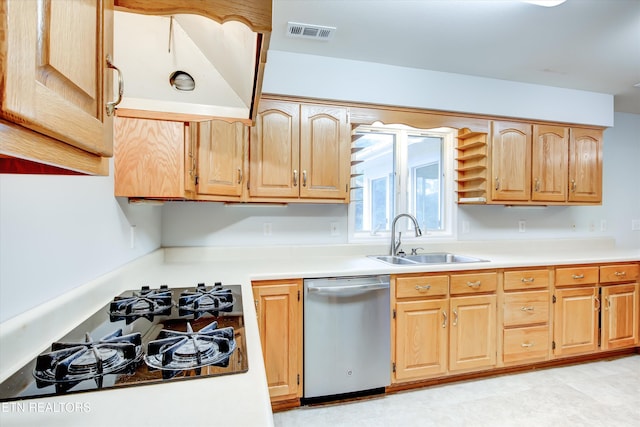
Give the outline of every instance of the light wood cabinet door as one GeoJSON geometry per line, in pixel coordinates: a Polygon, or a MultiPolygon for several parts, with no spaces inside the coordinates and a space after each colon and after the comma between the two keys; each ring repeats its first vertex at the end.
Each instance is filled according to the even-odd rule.
{"type": "Polygon", "coordinates": [[[496,365],[496,295],[456,297],[450,299],[451,320],[449,366],[449,371],[471,370],[491,367],[496,365]]]}
{"type": "Polygon", "coordinates": [[[495,121],[493,127],[492,147],[491,151],[492,161],[492,199],[496,201],[529,201],[531,192],[531,160],[532,126],[529,124],[495,121]]]}
{"type": "Polygon", "coordinates": [[[531,199],[535,201],[548,201],[563,202],[567,200],[568,160],[569,128],[557,126],[539,125],[533,125],[532,157],[532,190],[531,199]]]}
{"type": "Polygon", "coordinates": [[[602,288],[602,340],[601,345],[603,350],[609,350],[626,347],[631,347],[638,344],[640,323],[639,298],[639,284],[636,283],[632,284],[628,284],[608,286],[602,288]]]}
{"type": "Polygon", "coordinates": [[[87,152],[108,157],[112,156],[112,118],[106,114],[105,103],[111,96],[113,74],[107,70],[106,55],[111,54],[113,34],[113,0],[81,0],[73,1],[57,0],[43,1],[3,0],[7,27],[3,55],[3,77],[0,82],[2,108],[1,115],[7,120],[87,152]]]}
{"type": "Polygon", "coordinates": [[[254,197],[272,197],[289,198],[298,197],[301,174],[299,163],[300,131],[300,107],[297,103],[263,100],[260,104],[255,124],[252,129],[250,145],[250,183],[249,196],[254,197]]]}
{"type": "Polygon", "coordinates": [[[293,399],[301,396],[302,392],[301,381],[302,355],[302,304],[300,298],[302,284],[301,280],[283,281],[253,282],[253,293],[256,306],[261,343],[269,391],[272,401],[293,399]]]}
{"type": "Polygon", "coordinates": [[[554,340],[555,346],[554,355],[561,356],[583,353],[595,352],[598,347],[598,326],[599,300],[596,286],[595,287],[557,289],[554,310],[554,340]]]}
{"type": "Polygon", "coordinates": [[[243,193],[244,169],[245,126],[240,122],[231,123],[220,120],[213,120],[198,123],[198,155],[197,160],[198,179],[197,194],[240,197],[243,193]]]}
{"type": "Polygon", "coordinates": [[[343,199],[348,196],[349,165],[350,153],[350,131],[347,116],[348,108],[340,107],[301,104],[300,141],[300,197],[307,198],[332,199],[343,199]]]}
{"type": "Polygon", "coordinates": [[[398,302],[396,306],[395,333],[395,366],[394,379],[398,381],[422,379],[443,374],[447,371],[448,338],[448,300],[444,299],[409,301],[398,302]]]}
{"type": "Polygon", "coordinates": [[[117,117],[115,124],[114,192],[115,196],[157,198],[184,198],[192,195],[195,188],[195,129],[187,123],[167,121],[117,117]]]}
{"type": "Polygon", "coordinates": [[[568,200],[572,202],[580,202],[601,203],[602,199],[602,131],[590,129],[571,128],[570,134],[569,157],[569,184],[570,188],[568,200]]]}

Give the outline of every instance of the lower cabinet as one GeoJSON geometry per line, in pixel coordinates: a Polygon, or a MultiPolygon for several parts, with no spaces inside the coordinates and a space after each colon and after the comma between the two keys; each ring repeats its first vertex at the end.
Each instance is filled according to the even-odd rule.
{"type": "Polygon", "coordinates": [[[489,273],[472,273],[460,275],[400,275],[392,277],[392,302],[393,306],[392,349],[393,382],[416,381],[445,375],[449,372],[455,373],[490,368],[496,365],[496,299],[495,290],[496,272],[489,273]],[[449,297],[450,292],[457,292],[462,295],[449,297]],[[476,295],[469,293],[481,293],[476,295]]]}
{"type": "Polygon", "coordinates": [[[558,356],[591,353],[601,350],[611,350],[632,347],[639,343],[640,314],[639,286],[640,266],[636,264],[615,264],[600,266],[581,266],[556,269],[556,283],[554,317],[554,355],[558,356]]]}
{"type": "Polygon", "coordinates": [[[639,340],[639,333],[640,321],[639,306],[640,302],[639,295],[640,284],[636,283],[629,283],[602,287],[602,309],[601,346],[603,350],[610,350],[632,346],[638,344],[639,340]]]}
{"type": "Polygon", "coordinates": [[[294,280],[260,281],[252,283],[263,355],[269,391],[272,402],[296,399],[302,396],[302,327],[303,317],[301,296],[302,290],[302,279],[294,280]]]}
{"type": "Polygon", "coordinates": [[[464,371],[491,367],[496,365],[496,295],[487,295],[476,296],[454,297],[450,299],[451,315],[451,324],[449,350],[449,371],[464,371]]]}

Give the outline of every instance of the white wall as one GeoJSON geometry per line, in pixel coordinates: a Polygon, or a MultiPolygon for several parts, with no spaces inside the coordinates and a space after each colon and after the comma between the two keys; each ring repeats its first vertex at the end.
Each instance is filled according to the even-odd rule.
{"type": "MultiPolygon", "coordinates": [[[[602,206],[559,206],[543,208],[508,208],[501,206],[457,206],[457,240],[493,240],[613,237],[619,247],[640,248],[640,231],[631,231],[631,220],[640,218],[640,115],[615,113],[615,127],[607,129],[604,134],[603,201],[602,206]],[[526,232],[518,232],[518,220],[526,220],[526,232]],[[464,221],[469,223],[469,233],[462,233],[464,221]],[[605,231],[600,228],[605,221],[605,231]]],[[[347,243],[347,207],[340,205],[289,205],[285,207],[228,205],[217,203],[191,203],[171,202],[163,206],[162,231],[162,246],[235,246],[285,244],[314,244],[347,243]],[[330,232],[332,222],[337,223],[340,236],[332,236],[330,232]],[[271,236],[264,236],[264,223],[271,223],[271,236]]]]}
{"type": "Polygon", "coordinates": [[[113,197],[113,177],[22,175],[0,175],[0,322],[12,317],[85,283],[159,247],[160,243],[160,208],[147,206],[129,206],[126,201],[113,197]],[[136,225],[134,248],[130,247],[130,225],[136,225]]]}
{"type": "Polygon", "coordinates": [[[316,98],[413,107],[437,110],[575,123],[609,126],[613,125],[613,96],[605,94],[494,79],[381,64],[269,50],[262,92],[316,98]]]}

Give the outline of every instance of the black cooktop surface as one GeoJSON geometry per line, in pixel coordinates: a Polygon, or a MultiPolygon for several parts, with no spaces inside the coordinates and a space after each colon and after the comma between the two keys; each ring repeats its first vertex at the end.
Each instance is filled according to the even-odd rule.
{"type": "Polygon", "coordinates": [[[219,283],[208,285],[202,283],[191,287],[169,288],[165,286],[154,288],[146,286],[124,292],[54,343],[50,343],[43,352],[0,385],[0,401],[34,398],[80,392],[97,391],[119,387],[155,384],[246,372],[248,368],[241,289],[240,285],[223,286],[219,283]]]}

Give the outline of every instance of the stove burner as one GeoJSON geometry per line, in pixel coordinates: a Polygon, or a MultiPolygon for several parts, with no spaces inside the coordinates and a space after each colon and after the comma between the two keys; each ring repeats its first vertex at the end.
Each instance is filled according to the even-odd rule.
{"type": "Polygon", "coordinates": [[[121,320],[125,320],[127,325],[135,320],[142,317],[152,321],[155,315],[170,315],[172,307],[172,291],[168,289],[168,285],[163,285],[158,289],[151,290],[148,286],[143,286],[139,292],[134,292],[133,296],[129,297],[123,297],[119,296],[114,298],[110,305],[109,312],[111,322],[115,322],[121,320]]]}
{"type": "Polygon", "coordinates": [[[68,343],[56,342],[51,345],[51,352],[38,355],[33,375],[36,380],[36,384],[39,389],[55,383],[57,392],[64,392],[72,388],[81,381],[94,378],[98,388],[102,388],[102,380],[104,375],[123,372],[134,369],[142,357],[141,338],[141,333],[134,333],[123,336],[122,329],[118,330],[102,338],[94,343],[87,332],[85,336],[85,342],[72,342],[68,343]]]}
{"type": "Polygon", "coordinates": [[[235,349],[236,345],[233,327],[217,329],[218,323],[214,321],[197,332],[193,331],[190,322],[186,323],[186,332],[162,329],[156,340],[149,342],[147,349],[147,354],[144,359],[149,368],[162,370],[163,380],[172,378],[182,371],[189,369],[195,369],[197,375],[200,375],[202,367],[212,365],[226,367],[229,363],[229,358],[235,349]]]}
{"type": "Polygon", "coordinates": [[[193,315],[195,320],[206,314],[209,313],[217,317],[220,311],[224,312],[228,312],[232,311],[234,301],[231,290],[223,288],[220,282],[216,282],[213,288],[208,289],[203,283],[199,283],[194,291],[185,291],[181,293],[178,304],[179,312],[179,316],[193,315]]]}

